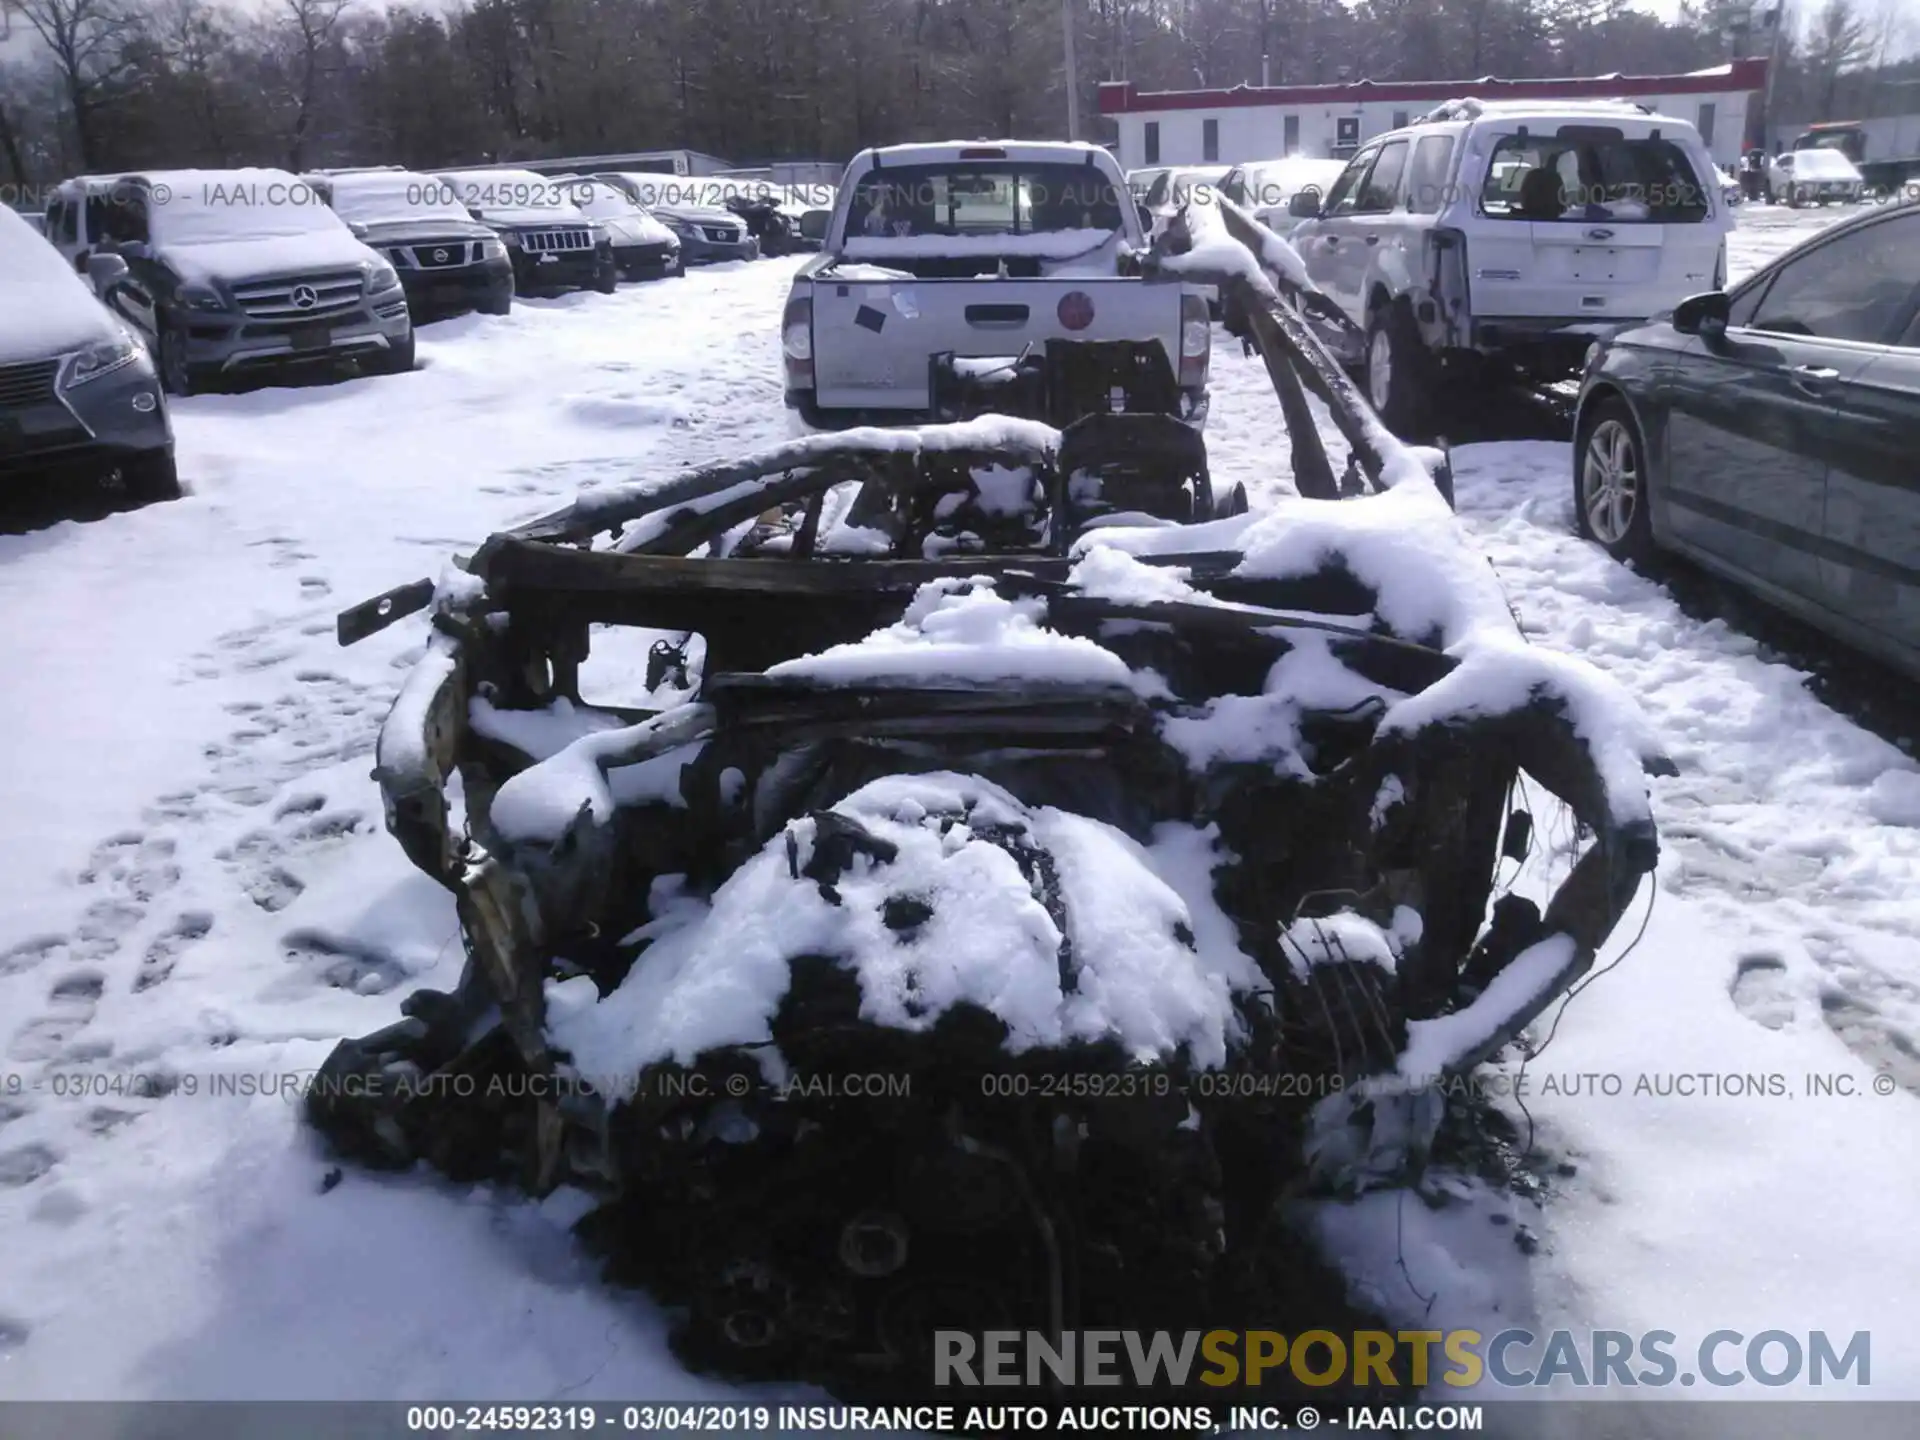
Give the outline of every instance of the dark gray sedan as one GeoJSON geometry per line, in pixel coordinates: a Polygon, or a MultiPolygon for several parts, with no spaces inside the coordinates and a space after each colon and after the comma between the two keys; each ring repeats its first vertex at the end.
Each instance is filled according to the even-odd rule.
{"type": "Polygon", "coordinates": [[[1576,422],[1573,478],[1578,529],[1622,560],[1645,560],[1656,548],[1679,553],[1848,643],[1920,679],[1920,204],[1871,211],[1820,233],[1730,290],[1692,297],[1664,316],[1595,344],[1588,354],[1576,422]]]}

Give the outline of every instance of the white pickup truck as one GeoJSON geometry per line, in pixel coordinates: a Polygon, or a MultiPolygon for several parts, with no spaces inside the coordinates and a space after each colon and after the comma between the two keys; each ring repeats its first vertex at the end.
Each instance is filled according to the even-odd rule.
{"type": "Polygon", "coordinates": [[[1147,245],[1136,204],[1113,157],[1100,147],[1080,143],[982,142],[905,145],[862,151],[846,170],[820,254],[798,271],[783,314],[782,335],[786,402],[812,424],[922,416],[933,404],[930,367],[938,354],[985,364],[1043,350],[1049,340],[1121,340],[1160,343],[1179,384],[1183,419],[1204,419],[1211,337],[1203,292],[1173,278],[1144,278],[1133,260],[1147,245]]]}

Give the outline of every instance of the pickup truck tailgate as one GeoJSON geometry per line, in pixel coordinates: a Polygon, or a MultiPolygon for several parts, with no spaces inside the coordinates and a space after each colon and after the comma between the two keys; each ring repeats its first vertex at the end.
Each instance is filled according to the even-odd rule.
{"type": "Polygon", "coordinates": [[[928,357],[949,349],[962,356],[1010,356],[1053,339],[1159,341],[1176,371],[1179,365],[1182,289],[1178,281],[1112,277],[1028,279],[838,280],[829,272],[813,280],[812,349],[818,403],[826,408],[925,410],[930,406],[928,357]],[[1075,330],[1062,320],[1062,311],[1082,324],[1075,330]],[[1069,295],[1082,298],[1063,306],[1069,295]]]}

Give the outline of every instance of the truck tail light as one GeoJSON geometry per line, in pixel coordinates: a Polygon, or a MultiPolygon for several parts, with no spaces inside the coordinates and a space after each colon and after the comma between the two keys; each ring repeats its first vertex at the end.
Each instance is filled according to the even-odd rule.
{"type": "Polygon", "coordinates": [[[1179,384],[1184,387],[1194,387],[1205,384],[1209,368],[1211,341],[1211,327],[1206,299],[1201,295],[1189,293],[1182,296],[1181,309],[1179,384]]]}
{"type": "Polygon", "coordinates": [[[812,305],[809,297],[793,297],[787,302],[782,319],[782,346],[787,389],[804,389],[812,387],[814,378],[811,341],[812,305]]]}
{"type": "Polygon", "coordinates": [[[1095,308],[1091,297],[1084,292],[1075,290],[1063,296],[1057,306],[1056,312],[1059,322],[1065,329],[1076,332],[1086,329],[1095,317],[1095,308]]]}

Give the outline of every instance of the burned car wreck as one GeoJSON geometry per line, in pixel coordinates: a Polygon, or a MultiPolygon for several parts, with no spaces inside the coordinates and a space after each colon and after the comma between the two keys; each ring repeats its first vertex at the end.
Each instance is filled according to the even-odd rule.
{"type": "Polygon", "coordinates": [[[1002,418],[808,437],[751,458],[585,495],[566,511],[492,538],[462,564],[342,615],[346,643],[424,607],[432,634],[379,737],[377,769],[392,834],[456,898],[468,963],[454,992],[416,991],[393,1026],[336,1047],[307,1110],[338,1152],[362,1162],[585,1193],[580,1235],[680,1316],[678,1344],[692,1364],[873,1395],[928,1386],[935,1329],[1205,1328],[1227,1313],[1285,1195],[1401,1184],[1421,1166],[1445,1105],[1433,1079],[1470,1070],[1507,1043],[1589,969],[1657,858],[1644,773],[1659,759],[1630,701],[1583,663],[1529,646],[1434,481],[1445,458],[1399,447],[1256,268],[1226,266],[1290,417],[1318,392],[1355,452],[1343,477],[1296,425],[1294,495],[1257,514],[1213,494],[1199,435],[1166,415],[1091,413],[1060,427],[1002,418]],[[1492,896],[1499,857],[1526,845],[1522,774],[1568,806],[1588,844],[1545,906],[1492,896]],[[618,697],[584,681],[615,650],[618,697]]]}

